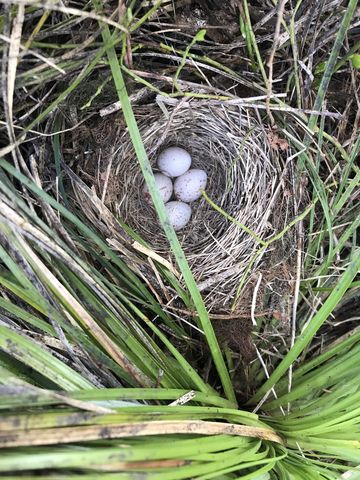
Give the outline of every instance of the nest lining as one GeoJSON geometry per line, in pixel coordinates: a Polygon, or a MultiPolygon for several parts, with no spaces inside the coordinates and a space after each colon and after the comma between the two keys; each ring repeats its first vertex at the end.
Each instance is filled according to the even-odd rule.
{"type": "MultiPolygon", "coordinates": [[[[154,172],[158,172],[156,162],[159,154],[165,147],[177,145],[185,148],[192,155],[192,168],[203,168],[208,174],[207,194],[213,202],[237,221],[253,231],[259,238],[264,239],[289,221],[289,205],[281,200],[285,173],[281,171],[278,154],[270,148],[264,128],[248,110],[237,106],[199,104],[195,102],[179,102],[172,106],[154,104],[134,107],[141,135],[154,172]]],[[[236,295],[237,288],[250,260],[259,247],[258,242],[238,225],[214,209],[205,198],[192,203],[193,214],[189,224],[177,233],[200,290],[204,293],[208,309],[228,310],[236,295]]],[[[170,252],[168,242],[162,230],[153,207],[145,201],[143,193],[144,180],[127,130],[114,127],[114,118],[104,122],[101,128],[107,130],[106,143],[94,152],[94,157],[102,159],[97,164],[98,171],[94,177],[100,179],[97,186],[99,196],[103,196],[108,207],[147,241],[157,253],[169,258],[170,252]],[[112,170],[107,185],[107,191],[104,195],[104,172],[109,171],[109,165],[112,170]],[[113,135],[108,134],[112,127],[113,135]]],[[[262,258],[253,265],[254,271],[262,258]]]]}

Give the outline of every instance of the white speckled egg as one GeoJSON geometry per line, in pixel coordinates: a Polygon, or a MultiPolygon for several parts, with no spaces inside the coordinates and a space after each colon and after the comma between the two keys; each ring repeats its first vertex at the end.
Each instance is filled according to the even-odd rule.
{"type": "Polygon", "coordinates": [[[158,166],[162,173],[168,176],[173,177],[177,177],[183,174],[190,168],[191,164],[191,157],[189,153],[184,149],[179,147],[169,147],[161,152],[158,158],[158,166]]]}
{"type": "MultiPolygon", "coordinates": [[[[172,180],[168,177],[160,173],[154,175],[157,188],[164,203],[165,203],[171,198],[173,191],[173,187],[172,180]]],[[[143,194],[145,199],[148,203],[152,203],[151,196],[148,188],[146,184],[143,189],[143,194]]]]}
{"type": "Polygon", "coordinates": [[[190,219],[192,211],[190,206],[185,203],[177,201],[171,201],[165,205],[169,218],[170,222],[173,226],[176,231],[180,230],[186,226],[190,219]]]}
{"type": "Polygon", "coordinates": [[[191,169],[176,179],[174,185],[174,192],[177,199],[184,202],[192,202],[198,199],[201,195],[201,190],[205,189],[207,181],[207,175],[204,170],[196,169],[191,169]]]}

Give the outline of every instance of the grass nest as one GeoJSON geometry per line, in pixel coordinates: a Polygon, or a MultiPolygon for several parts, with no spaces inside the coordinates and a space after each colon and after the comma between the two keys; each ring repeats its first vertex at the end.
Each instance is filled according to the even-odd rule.
{"type": "MultiPolygon", "coordinates": [[[[168,146],[180,146],[189,151],[193,159],[192,168],[203,168],[209,177],[205,196],[192,204],[193,213],[189,224],[177,234],[190,266],[210,312],[236,312],[245,316],[250,313],[256,283],[256,311],[262,311],[271,303],[274,310],[274,297],[282,298],[285,290],[291,290],[291,283],[287,278],[277,290],[273,288],[275,276],[283,277],[284,264],[291,265],[296,241],[294,228],[263,254],[258,254],[261,243],[283,229],[294,217],[293,192],[295,181],[288,149],[280,150],[274,142],[274,135],[249,108],[219,102],[185,101],[158,97],[154,103],[133,107],[146,150],[155,174],[157,170],[156,163],[159,153],[168,146]],[[266,293],[271,289],[271,301],[266,293]],[[261,275],[260,284],[255,281],[261,275]]],[[[169,245],[153,207],[145,201],[143,193],[144,180],[128,132],[124,127],[121,113],[114,113],[101,118],[91,119],[92,145],[87,144],[87,155],[78,156],[83,159],[77,164],[77,172],[121,223],[127,224],[158,254],[171,259],[169,245]]],[[[88,216],[89,202],[81,200],[78,204],[88,216]]]]}

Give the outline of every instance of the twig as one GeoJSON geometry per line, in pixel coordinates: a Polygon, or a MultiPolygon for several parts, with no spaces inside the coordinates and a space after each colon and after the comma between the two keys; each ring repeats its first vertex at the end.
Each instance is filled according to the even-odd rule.
{"type": "Polygon", "coordinates": [[[208,196],[205,191],[202,191],[201,193],[210,206],[223,215],[226,219],[230,221],[236,225],[250,235],[260,244],[263,246],[267,244],[267,242],[264,242],[257,234],[240,222],[230,215],[228,214],[211,200],[208,196]]]}
{"type": "MultiPolygon", "coordinates": [[[[255,413],[259,410],[268,397],[270,393],[274,393],[273,394],[276,400],[278,397],[274,388],[273,386],[263,397],[256,406],[253,410],[252,412],[255,413]]],[[[267,379],[270,377],[265,363],[257,347],[255,345],[256,352],[259,360],[264,370],[267,379]]],[[[280,405],[280,409],[283,415],[285,415],[285,413],[282,407],[280,405]]]]}
{"type": "Polygon", "coordinates": [[[257,326],[257,323],[255,317],[255,313],[257,296],[259,288],[261,284],[262,279],[262,275],[260,271],[259,276],[256,285],[254,289],[253,297],[252,301],[251,310],[251,316],[252,322],[254,326],[257,326]]]}
{"type": "Polygon", "coordinates": [[[121,31],[127,33],[127,29],[122,25],[102,15],[99,15],[93,12],[87,12],[87,11],[69,7],[58,3],[42,1],[26,0],[13,0],[10,2],[6,0],[1,0],[0,3],[10,3],[19,5],[21,7],[37,7],[72,15],[85,19],[89,19],[96,20],[108,25],[112,26],[121,31]]]}
{"type": "MultiPolygon", "coordinates": [[[[26,52],[24,53],[29,53],[37,58],[52,68],[53,68],[63,75],[66,74],[66,71],[56,65],[53,61],[33,50],[25,47],[24,45],[20,44],[19,45],[19,51],[20,49],[24,51],[26,52]]],[[[0,35],[0,39],[7,43],[12,44],[12,38],[9,38],[1,34],[0,35]]],[[[10,55],[9,53],[9,57],[10,59],[10,55]]]]}
{"type": "MultiPolygon", "coordinates": [[[[245,319],[249,319],[251,315],[251,312],[246,313],[236,312],[231,313],[223,313],[225,314],[218,313],[214,314],[210,313],[209,315],[212,320],[224,320],[245,319]]],[[[195,317],[197,316],[197,312],[193,311],[179,308],[168,305],[166,305],[166,308],[188,316],[195,317]]],[[[270,310],[264,310],[258,312],[254,311],[254,317],[259,316],[257,317],[268,315],[270,312],[270,310]]]]}

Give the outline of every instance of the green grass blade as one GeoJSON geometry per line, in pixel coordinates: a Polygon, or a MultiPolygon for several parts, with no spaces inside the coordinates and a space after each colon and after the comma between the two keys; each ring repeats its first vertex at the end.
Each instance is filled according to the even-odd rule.
{"type": "MultiPolygon", "coordinates": [[[[125,84],[115,49],[111,46],[107,51],[110,66],[118,96],[121,103],[123,112],[140,166],[151,195],[156,210],[162,226],[167,237],[185,282],[190,292],[199,316],[199,321],[203,330],[211,352],[212,357],[220,377],[227,398],[236,403],[236,399],[233,386],[208,314],[202,298],[176,234],[172,226],[169,221],[164,204],[156,187],[154,176],[141,137],[127,93],[125,84]]],[[[104,25],[102,33],[105,45],[109,44],[111,40],[111,35],[108,27],[104,25]]],[[[102,6],[96,1],[94,3],[98,9],[102,6]]]]}

